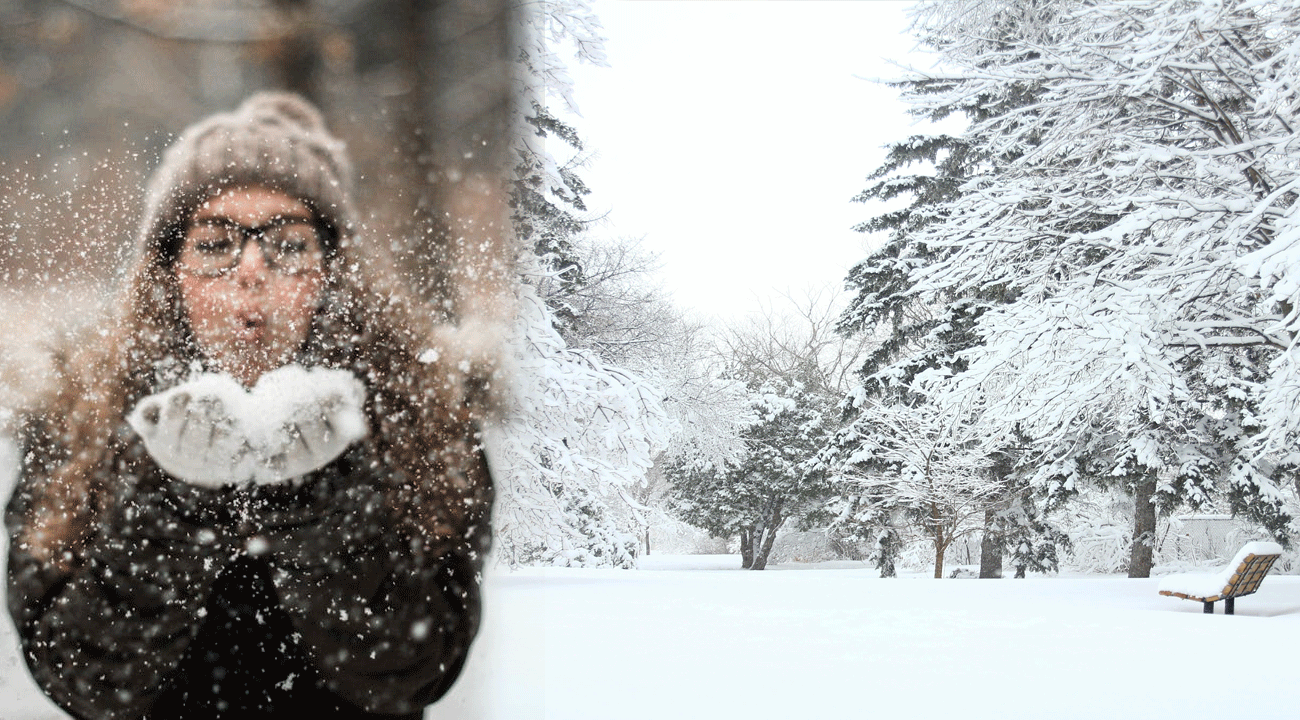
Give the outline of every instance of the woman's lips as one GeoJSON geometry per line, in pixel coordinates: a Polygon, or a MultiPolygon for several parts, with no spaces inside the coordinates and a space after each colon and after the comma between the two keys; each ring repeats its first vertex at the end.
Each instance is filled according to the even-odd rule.
{"type": "Polygon", "coordinates": [[[251,316],[239,316],[236,320],[233,330],[234,337],[239,341],[246,343],[254,343],[259,342],[263,339],[265,332],[265,321],[261,317],[251,316]]]}

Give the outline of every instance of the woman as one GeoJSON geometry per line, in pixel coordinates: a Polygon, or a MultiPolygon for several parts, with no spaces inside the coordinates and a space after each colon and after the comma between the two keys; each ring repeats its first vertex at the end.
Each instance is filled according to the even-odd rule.
{"type": "Polygon", "coordinates": [[[479,620],[479,571],[488,546],[491,481],[476,431],[488,371],[433,343],[435,329],[371,277],[350,194],[348,159],[313,107],[292,95],[262,94],[186,130],[166,155],[150,184],[138,246],[120,310],[101,344],[66,356],[57,394],[26,422],[24,473],[5,514],[11,540],[8,598],[31,672],[51,698],[78,718],[262,717],[293,710],[325,717],[415,717],[449,688],[463,664],[479,620]]]}

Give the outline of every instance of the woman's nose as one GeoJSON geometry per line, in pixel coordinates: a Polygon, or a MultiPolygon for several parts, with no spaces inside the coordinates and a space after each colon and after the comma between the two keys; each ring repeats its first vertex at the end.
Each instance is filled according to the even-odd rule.
{"type": "Polygon", "coordinates": [[[235,269],[235,275],[240,284],[251,284],[264,282],[269,271],[264,254],[259,243],[250,238],[246,239],[235,269]]]}

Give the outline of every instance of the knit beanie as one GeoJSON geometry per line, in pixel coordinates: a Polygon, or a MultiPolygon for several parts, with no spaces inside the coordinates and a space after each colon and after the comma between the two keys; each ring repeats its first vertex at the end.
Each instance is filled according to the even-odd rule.
{"type": "Polygon", "coordinates": [[[148,258],[175,251],[169,244],[200,203],[223,189],[235,186],[260,186],[280,191],[305,202],[343,238],[351,235],[357,220],[352,200],[351,165],[343,143],[328,132],[320,112],[300,96],[281,92],[261,92],[250,97],[232,112],[215,114],[188,127],[167,151],[148,184],[139,240],[148,258]]]}

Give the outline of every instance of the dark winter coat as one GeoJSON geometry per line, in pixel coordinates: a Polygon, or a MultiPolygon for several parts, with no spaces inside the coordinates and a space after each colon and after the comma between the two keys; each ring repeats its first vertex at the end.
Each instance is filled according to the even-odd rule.
{"type": "MultiPolygon", "coordinates": [[[[34,468],[27,468],[6,509],[11,545],[8,570],[8,606],[20,633],[24,655],[38,684],[61,706],[78,718],[243,718],[305,713],[310,717],[377,717],[369,712],[419,717],[420,709],[446,692],[459,673],[479,623],[481,561],[489,540],[486,516],[456,538],[435,546],[397,530],[383,495],[384,485],[402,474],[375,457],[368,442],[355,446],[324,468],[297,483],[205,489],[167,478],[137,442],[129,446],[110,483],[113,503],[68,572],[39,562],[16,541],[34,492],[46,478],[34,468]]],[[[465,479],[490,491],[489,471],[480,452],[465,479]]]]}

